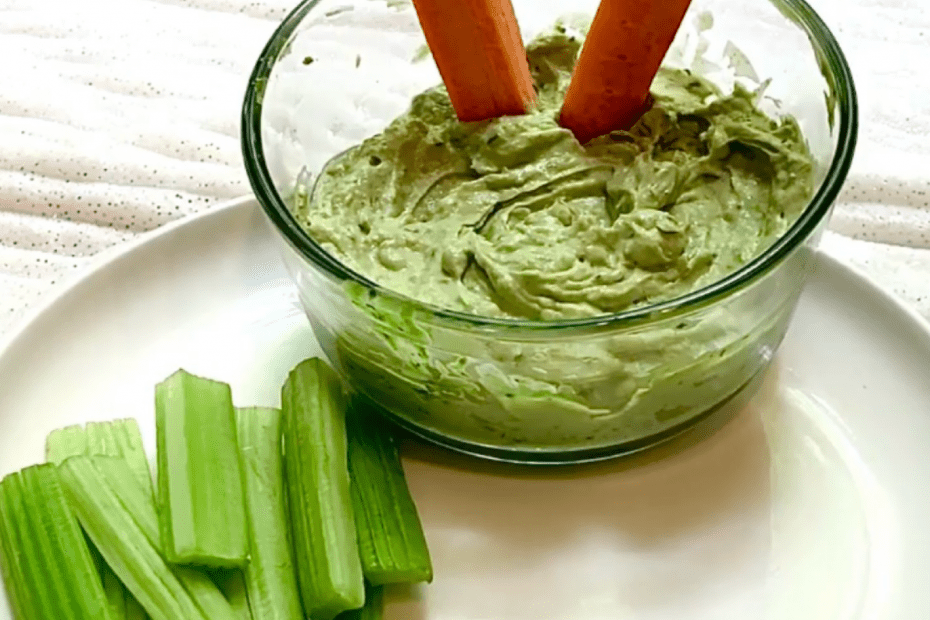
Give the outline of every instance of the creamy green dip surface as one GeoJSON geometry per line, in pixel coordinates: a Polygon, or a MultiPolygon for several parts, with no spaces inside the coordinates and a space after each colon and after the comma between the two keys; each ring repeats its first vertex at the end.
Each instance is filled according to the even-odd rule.
{"type": "Polygon", "coordinates": [[[543,320],[601,315],[671,299],[717,281],[761,253],[789,228],[809,202],[813,184],[813,163],[797,123],[790,117],[774,120],[756,107],[756,95],[739,86],[728,96],[711,83],[684,70],[662,68],[652,87],[653,107],[630,131],[618,131],[581,146],[556,120],[581,42],[557,30],[533,40],[526,48],[539,95],[538,109],[526,115],[470,124],[458,123],[444,88],[438,86],[414,98],[409,111],[392,122],[385,131],[334,159],[318,179],[309,200],[298,201],[295,214],[312,237],[346,265],[385,287],[436,306],[482,315],[543,320]]]}

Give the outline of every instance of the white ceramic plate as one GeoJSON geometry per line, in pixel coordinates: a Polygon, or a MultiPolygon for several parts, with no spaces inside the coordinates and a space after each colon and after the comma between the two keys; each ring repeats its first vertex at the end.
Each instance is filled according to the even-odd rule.
{"type": "MultiPolygon", "coordinates": [[[[930,616],[930,330],[919,318],[859,276],[823,256],[800,305],[790,333],[763,388],[746,411],[709,440],[661,460],[622,461],[569,469],[532,470],[481,463],[423,446],[408,446],[406,465],[434,558],[436,578],[432,585],[390,592],[388,620],[832,620],[836,619],[925,620],[930,616]]],[[[55,427],[96,419],[138,416],[151,449],[153,445],[153,385],[179,367],[231,382],[237,404],[277,405],[280,386],[290,366],[319,350],[277,259],[270,231],[253,201],[239,201],[160,232],[114,255],[50,302],[0,350],[0,475],[41,460],[44,436],[55,427]]],[[[5,601],[0,597],[0,620],[11,617],[5,601]]]]}

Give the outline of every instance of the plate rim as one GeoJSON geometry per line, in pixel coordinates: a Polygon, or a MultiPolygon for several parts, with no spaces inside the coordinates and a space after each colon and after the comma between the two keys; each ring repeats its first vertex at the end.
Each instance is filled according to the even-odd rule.
{"type": "MultiPolygon", "coordinates": [[[[183,217],[140,235],[131,241],[111,247],[94,256],[90,265],[58,284],[51,287],[43,293],[38,303],[12,324],[5,335],[0,336],[0,359],[4,358],[20,339],[26,336],[37,323],[63,299],[85,285],[89,281],[128,256],[144,250],[147,246],[184,228],[197,225],[208,219],[219,218],[231,211],[250,209],[261,211],[258,201],[253,194],[220,202],[209,208],[192,215],[183,217]]],[[[851,280],[854,284],[867,290],[892,309],[900,313],[922,332],[930,347],[930,320],[919,313],[917,309],[897,295],[881,286],[857,266],[839,260],[818,247],[813,251],[819,263],[851,280]]]]}
{"type": "Polygon", "coordinates": [[[51,310],[61,300],[99,273],[111,268],[112,264],[137,251],[149,244],[180,229],[233,210],[245,208],[252,202],[257,207],[257,201],[252,194],[237,198],[221,201],[199,212],[169,222],[152,230],[144,232],[130,240],[107,248],[90,257],[89,264],[77,270],[58,283],[51,286],[40,294],[38,302],[9,326],[5,334],[0,335],[0,358],[5,357],[19,339],[24,336],[41,317],[51,310]]]}

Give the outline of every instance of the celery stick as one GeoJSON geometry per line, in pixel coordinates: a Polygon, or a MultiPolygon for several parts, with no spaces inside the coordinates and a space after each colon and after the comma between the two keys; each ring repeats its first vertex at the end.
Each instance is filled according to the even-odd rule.
{"type": "MultiPolygon", "coordinates": [[[[138,424],[135,419],[122,419],[108,422],[90,422],[85,427],[71,426],[51,432],[46,440],[46,456],[49,461],[59,464],[69,457],[82,455],[93,456],[110,456],[124,458],[150,497],[154,498],[152,479],[138,424]]],[[[142,608],[107,566],[101,561],[96,561],[99,554],[91,542],[90,547],[101,576],[114,619],[121,620],[134,612],[138,618],[142,608]]]]}
{"type": "Polygon", "coordinates": [[[374,585],[410,582],[431,581],[433,576],[431,560],[417,510],[408,488],[398,450],[393,437],[387,430],[383,421],[356,408],[347,416],[349,469],[352,482],[352,496],[362,563],[366,579],[374,585]]]}
{"type": "Polygon", "coordinates": [[[88,437],[88,456],[119,456],[125,458],[134,474],[146,490],[154,497],[154,493],[150,465],[143,444],[140,430],[136,420],[131,418],[104,422],[92,422],[87,424],[86,430],[88,437]]]}
{"type": "Polygon", "coordinates": [[[344,612],[337,617],[337,620],[381,620],[383,616],[384,600],[384,590],[383,586],[376,586],[366,583],[365,596],[365,603],[362,608],[344,612]]]}
{"type": "Polygon", "coordinates": [[[169,566],[159,552],[159,531],[154,502],[125,460],[121,458],[77,456],[66,460],[60,468],[65,490],[82,525],[109,566],[153,620],[239,620],[209,576],[189,568],[169,566]]]}
{"type": "Polygon", "coordinates": [[[72,456],[108,456],[125,458],[140,482],[154,496],[151,472],[136,419],[129,418],[104,422],[89,422],[86,427],[71,426],[56,430],[49,434],[46,440],[46,457],[47,461],[57,464],[72,456]]]}
{"type": "Polygon", "coordinates": [[[26,571],[25,563],[19,548],[19,535],[16,520],[8,516],[11,510],[10,505],[10,494],[20,491],[13,488],[14,482],[0,484],[0,575],[4,583],[9,603],[14,617],[18,620],[29,620],[42,617],[35,610],[36,597],[32,596],[27,588],[24,575],[26,571]]]}
{"type": "MultiPolygon", "coordinates": [[[[252,616],[244,573],[238,569],[232,569],[230,570],[223,570],[214,575],[214,581],[236,613],[241,620],[251,620],[252,616]]],[[[302,614],[299,613],[292,618],[300,618],[302,614]]],[[[257,616],[264,620],[265,616],[257,616]]]]}
{"type": "Polygon", "coordinates": [[[345,405],[341,386],[335,374],[321,359],[311,359],[301,363],[291,371],[282,389],[282,404],[284,427],[285,475],[298,578],[305,613],[315,620],[330,620],[340,612],[361,607],[364,602],[364,585],[353,515],[347,461],[347,444],[344,419],[345,405]]]}
{"type": "Polygon", "coordinates": [[[103,586],[76,518],[69,505],[55,465],[43,464],[7,476],[0,485],[0,563],[14,615],[17,620],[82,620],[93,619],[112,620],[103,586]]]}
{"type": "Polygon", "coordinates": [[[201,378],[180,370],[156,387],[156,414],[160,523],[166,556],[171,563],[200,565],[219,568],[244,566],[247,559],[247,538],[241,465],[236,438],[235,418],[230,389],[227,384],[201,378]]]}
{"type": "Polygon", "coordinates": [[[285,496],[281,445],[282,419],[280,410],[264,408],[237,409],[237,429],[245,479],[246,508],[249,526],[250,563],[244,570],[250,605],[254,616],[263,620],[289,620],[302,617],[301,605],[291,542],[288,535],[289,526],[285,496]]]}
{"type": "Polygon", "coordinates": [[[22,474],[13,474],[0,481],[0,542],[2,542],[2,557],[0,563],[11,607],[16,618],[28,620],[43,618],[43,608],[48,609],[51,604],[43,588],[45,581],[37,576],[34,565],[36,554],[30,547],[28,526],[25,522],[27,518],[23,511],[23,499],[26,493],[23,487],[22,474]]]}
{"type": "Polygon", "coordinates": [[[58,465],[68,457],[87,454],[88,441],[86,431],[81,425],[74,425],[52,431],[46,438],[46,461],[58,465]]]}

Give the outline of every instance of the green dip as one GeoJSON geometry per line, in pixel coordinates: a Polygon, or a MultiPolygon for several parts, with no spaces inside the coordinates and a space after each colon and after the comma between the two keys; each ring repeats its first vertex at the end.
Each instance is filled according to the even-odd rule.
{"type": "Polygon", "coordinates": [[[315,240],[349,267],[385,287],[433,305],[479,315],[545,320],[607,314],[678,297],[721,279],[761,253],[789,228],[809,202],[813,181],[813,163],[797,123],[790,116],[775,121],[756,107],[756,95],[739,86],[729,95],[688,71],[663,68],[652,85],[653,108],[629,131],[618,131],[583,145],[556,122],[581,41],[558,31],[537,38],[526,48],[539,95],[538,108],[527,115],[471,124],[458,123],[444,87],[436,87],[414,98],[409,111],[392,122],[385,131],[334,159],[319,178],[310,199],[297,207],[299,221],[315,240]]]}
{"type": "MultiPolygon", "coordinates": [[[[558,28],[528,44],[528,56],[539,94],[538,108],[527,115],[469,124],[458,123],[444,88],[436,87],[414,98],[411,107],[381,133],[335,158],[318,177],[311,196],[298,187],[294,209],[299,222],[324,249],[355,271],[386,288],[431,305],[483,316],[544,320],[598,316],[672,299],[719,280],[757,256],[788,230],[812,197],[813,162],[794,118],[771,119],[756,106],[757,95],[739,86],[729,95],[687,71],[662,68],[652,87],[653,106],[630,131],[618,131],[581,146],[556,120],[581,42],[558,28]]],[[[325,351],[357,390],[415,428],[484,449],[562,452],[581,449],[630,449],[682,428],[736,394],[765,368],[784,334],[811,258],[804,245],[774,271],[720,302],[667,318],[574,330],[506,330],[437,319],[423,306],[355,284],[301,288],[311,321],[325,351]]]]}

